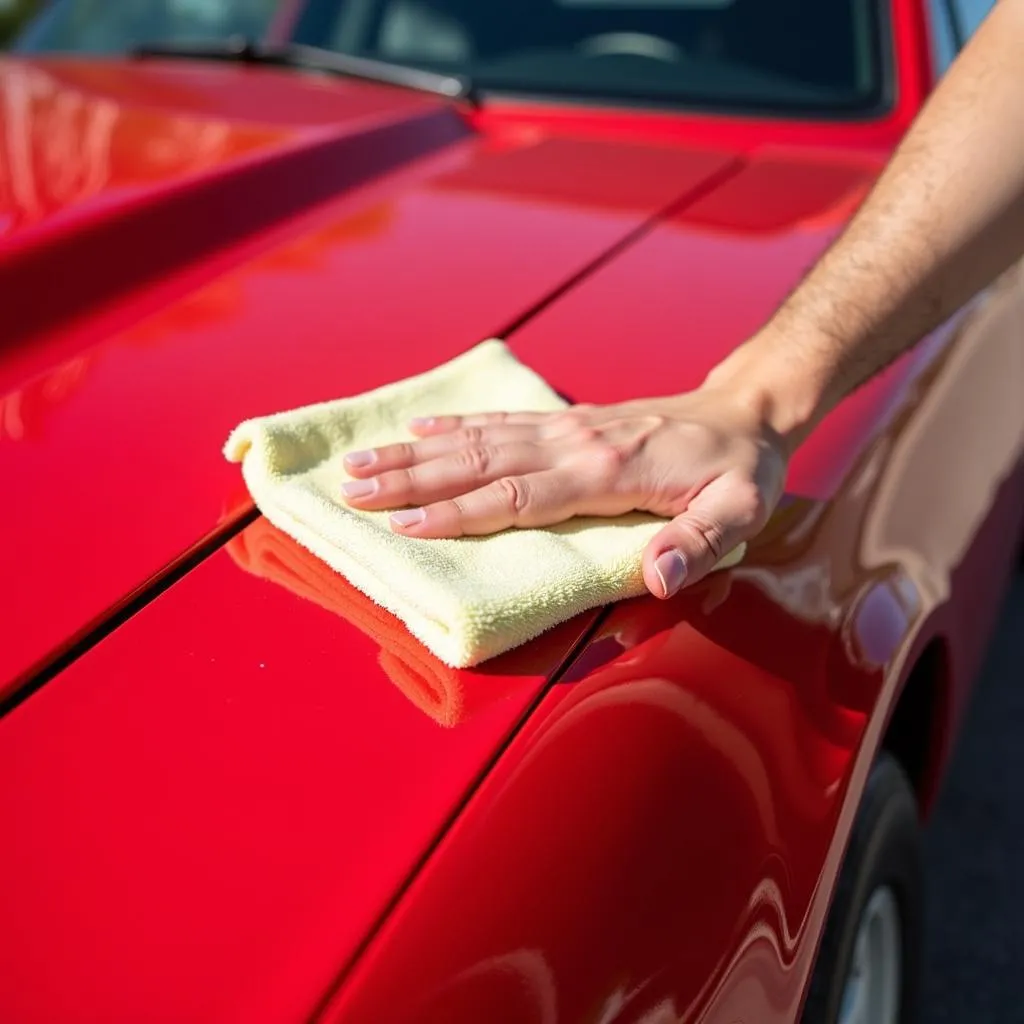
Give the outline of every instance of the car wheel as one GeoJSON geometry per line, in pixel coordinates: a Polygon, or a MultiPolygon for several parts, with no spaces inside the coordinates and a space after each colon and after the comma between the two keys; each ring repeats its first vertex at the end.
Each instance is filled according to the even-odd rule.
{"type": "Polygon", "coordinates": [[[914,792],[900,764],[889,753],[882,753],[872,769],[854,825],[815,966],[801,1024],[910,1024],[914,1019],[918,995],[923,933],[923,869],[919,816],[914,792]]]}

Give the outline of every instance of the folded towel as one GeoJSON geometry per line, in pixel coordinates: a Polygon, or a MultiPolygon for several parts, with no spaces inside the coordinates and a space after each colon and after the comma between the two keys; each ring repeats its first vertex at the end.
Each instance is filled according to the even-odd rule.
{"type": "MultiPolygon", "coordinates": [[[[567,404],[535,373],[518,361],[502,341],[491,339],[433,370],[360,395],[245,421],[232,432],[223,449],[227,460],[241,463],[244,480],[259,510],[271,521],[386,610],[394,613],[429,650],[450,667],[468,667],[515,647],[584,610],[644,593],[640,555],[666,520],[640,512],[616,518],[580,518],[546,529],[510,530],[486,537],[423,540],[393,533],[386,512],[355,511],[341,500],[341,486],[348,478],[343,466],[343,454],[411,438],[406,426],[412,417],[497,411],[557,411],[567,404]]],[[[719,567],[735,564],[742,556],[742,547],[724,558],[719,567]]]]}

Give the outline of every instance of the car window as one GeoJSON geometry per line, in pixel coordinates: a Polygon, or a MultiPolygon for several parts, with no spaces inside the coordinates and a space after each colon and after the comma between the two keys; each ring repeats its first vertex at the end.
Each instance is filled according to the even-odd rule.
{"type": "Polygon", "coordinates": [[[139,43],[222,37],[237,34],[258,37],[264,33],[280,0],[54,0],[26,27],[12,47],[20,51],[61,51],[103,53],[122,51],[139,43]]]}
{"type": "Polygon", "coordinates": [[[728,107],[782,112],[797,109],[844,111],[877,109],[885,95],[884,3],[874,0],[616,0],[307,0],[297,31],[298,41],[360,55],[470,76],[481,90],[587,97],[615,101],[728,107]]]}
{"type": "Polygon", "coordinates": [[[946,71],[963,45],[974,33],[990,12],[996,0],[928,0],[928,10],[931,26],[932,50],[937,72],[940,76],[946,71]]]}
{"type": "Polygon", "coordinates": [[[993,7],[994,0],[952,0],[956,14],[959,29],[964,40],[969,39],[993,7]]]}
{"type": "Polygon", "coordinates": [[[931,29],[932,51],[937,75],[942,76],[957,55],[960,44],[958,24],[954,19],[955,13],[950,0],[929,0],[928,10],[931,29]]]}

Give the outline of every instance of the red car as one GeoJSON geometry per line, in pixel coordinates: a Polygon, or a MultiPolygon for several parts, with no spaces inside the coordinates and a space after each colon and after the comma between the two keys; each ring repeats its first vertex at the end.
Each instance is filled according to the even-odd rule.
{"type": "Polygon", "coordinates": [[[1024,513],[1024,279],[1018,269],[837,410],[795,459],[786,500],[742,563],[665,602],[644,598],[597,610],[471,672],[447,670],[386,616],[259,518],[221,443],[241,419],[362,391],[432,367],[494,335],[571,399],[600,402],[687,388],[761,323],[852,214],[971,25],[957,17],[961,0],[312,0],[287,4],[52,3],[0,65],[0,623],[0,1018],[5,1024],[318,1021],[351,1024],[897,1024],[911,1019],[923,928],[919,820],[928,813],[1012,567],[1024,513]],[[188,17],[240,11],[217,28],[259,38],[195,40],[188,17]]]}

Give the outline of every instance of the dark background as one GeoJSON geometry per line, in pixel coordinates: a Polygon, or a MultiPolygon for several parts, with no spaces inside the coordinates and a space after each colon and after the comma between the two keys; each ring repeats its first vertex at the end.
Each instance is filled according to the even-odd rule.
{"type": "MultiPolygon", "coordinates": [[[[18,25],[38,7],[40,0],[0,0],[0,46],[4,45],[15,31],[18,25]]],[[[110,0],[112,4],[121,0],[110,0]]]]}
{"type": "Polygon", "coordinates": [[[1024,718],[1024,574],[1020,572],[1009,597],[983,673],[978,683],[933,817],[927,828],[927,857],[930,922],[922,1024],[1021,1024],[1024,1020],[1024,718]]]}

